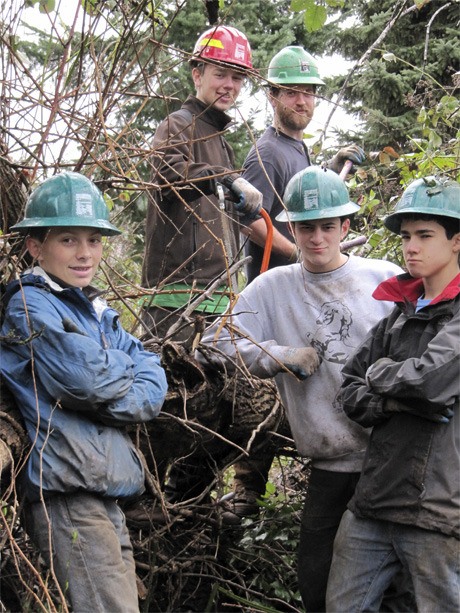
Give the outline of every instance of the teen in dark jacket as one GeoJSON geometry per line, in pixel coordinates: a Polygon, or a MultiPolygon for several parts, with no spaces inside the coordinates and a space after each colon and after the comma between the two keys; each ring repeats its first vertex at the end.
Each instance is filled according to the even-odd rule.
{"type": "Polygon", "coordinates": [[[385,222],[389,229],[401,235],[405,262],[409,273],[383,282],[374,293],[376,299],[394,301],[396,305],[392,313],[378,324],[343,369],[344,381],[342,391],[344,410],[349,417],[372,431],[360,479],[336,537],[333,562],[328,585],[327,607],[329,611],[378,611],[383,592],[394,574],[403,567],[411,574],[418,611],[459,611],[460,466],[459,454],[460,340],[460,185],[456,182],[430,177],[412,182],[394,211],[385,222]]]}

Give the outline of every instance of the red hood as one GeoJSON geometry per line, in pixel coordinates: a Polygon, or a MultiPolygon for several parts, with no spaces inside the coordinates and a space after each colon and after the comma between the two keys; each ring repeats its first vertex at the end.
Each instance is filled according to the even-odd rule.
{"type": "MultiPolygon", "coordinates": [[[[420,298],[424,291],[424,288],[422,279],[414,279],[408,272],[391,278],[384,281],[374,290],[373,297],[378,300],[389,301],[399,303],[408,301],[414,303],[420,298]]],[[[432,304],[455,298],[460,292],[460,273],[444,288],[443,292],[429,303],[432,304]]]]}

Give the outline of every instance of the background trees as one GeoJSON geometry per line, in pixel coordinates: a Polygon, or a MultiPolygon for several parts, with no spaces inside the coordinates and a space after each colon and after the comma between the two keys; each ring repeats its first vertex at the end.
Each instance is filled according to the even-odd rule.
{"type": "MultiPolygon", "coordinates": [[[[254,63],[259,72],[249,80],[231,136],[239,164],[266,122],[265,96],[259,94],[271,56],[287,44],[302,44],[319,59],[323,75],[334,52],[350,61],[349,73],[328,79],[321,95],[344,107],[350,115],[335,137],[334,149],[351,140],[359,142],[369,155],[364,166],[349,180],[350,193],[363,207],[354,231],[369,237],[362,253],[398,260],[399,254],[380,221],[410,179],[436,172],[446,172],[459,179],[459,144],[458,79],[460,48],[458,41],[458,1],[424,0],[373,1],[313,0],[221,0],[212,3],[201,0],[18,0],[1,3],[0,45],[0,281],[4,283],[24,266],[20,243],[8,230],[21,214],[28,192],[36,183],[62,169],[78,170],[95,179],[104,192],[117,224],[126,230],[125,236],[114,241],[103,268],[104,284],[111,283],[110,299],[115,301],[128,327],[135,329],[139,301],[145,292],[139,287],[146,195],[150,182],[151,138],[158,122],[192,91],[187,60],[197,37],[209,24],[208,4],[219,8],[218,19],[246,31],[254,51],[254,63]]],[[[198,610],[222,610],[222,601],[256,610],[298,610],[300,601],[293,581],[297,515],[305,472],[288,469],[290,482],[280,478],[273,482],[262,521],[237,533],[224,533],[214,522],[188,523],[187,508],[173,526],[152,526],[153,538],[144,530],[138,530],[139,556],[146,591],[145,610],[178,610],[182,606],[198,610]]],[[[18,525],[14,477],[20,466],[15,464],[10,481],[1,484],[3,505],[1,543],[7,553],[2,560],[2,583],[10,585],[17,598],[1,604],[7,609],[47,606],[58,607],[50,575],[41,578],[39,563],[18,525]]],[[[308,141],[318,162],[332,154],[324,144],[331,131],[327,126],[308,141]]],[[[283,475],[287,463],[283,461],[277,475],[283,475]]]]}

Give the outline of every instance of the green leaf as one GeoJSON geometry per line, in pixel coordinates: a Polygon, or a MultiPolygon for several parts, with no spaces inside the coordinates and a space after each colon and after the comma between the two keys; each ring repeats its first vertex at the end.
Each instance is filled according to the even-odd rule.
{"type": "Polygon", "coordinates": [[[430,130],[429,137],[429,141],[430,145],[433,149],[437,149],[441,147],[442,143],[442,139],[440,135],[436,132],[434,130],[430,130]]]}
{"type": "Polygon", "coordinates": [[[417,120],[419,123],[423,123],[426,121],[427,117],[427,113],[425,108],[423,107],[422,107],[419,112],[417,119],[417,120]]]}
{"type": "Polygon", "coordinates": [[[104,200],[110,212],[111,211],[112,211],[114,207],[114,203],[111,197],[106,194],[103,194],[104,200]]]}
{"type": "Polygon", "coordinates": [[[299,12],[307,9],[308,6],[311,2],[311,0],[291,0],[290,10],[294,12],[299,12]]]}
{"type": "Polygon", "coordinates": [[[99,0],[81,0],[81,5],[84,10],[88,15],[93,16],[97,14],[98,12],[98,8],[99,0]]]}
{"type": "Polygon", "coordinates": [[[327,17],[327,12],[326,7],[313,4],[307,8],[305,12],[304,21],[306,28],[308,32],[313,32],[318,30],[322,28],[326,21],[327,17]]]}
{"type": "Polygon", "coordinates": [[[432,0],[414,0],[414,3],[418,10],[419,10],[422,8],[432,0]]]}
{"type": "Polygon", "coordinates": [[[47,14],[53,12],[55,9],[55,0],[40,0],[39,7],[39,9],[40,13],[47,14]]]}

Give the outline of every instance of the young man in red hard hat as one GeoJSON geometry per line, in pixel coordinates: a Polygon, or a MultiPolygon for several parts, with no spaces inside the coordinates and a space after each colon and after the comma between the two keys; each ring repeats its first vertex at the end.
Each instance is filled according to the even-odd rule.
{"type": "MultiPolygon", "coordinates": [[[[209,29],[198,38],[190,62],[196,94],[189,96],[180,109],[172,113],[159,125],[153,140],[153,169],[152,182],[159,188],[152,192],[147,214],[145,256],[143,268],[143,286],[160,290],[144,308],[143,322],[155,337],[166,338],[172,325],[177,324],[186,307],[213,282],[222,277],[218,290],[196,305],[190,318],[181,321],[173,335],[174,341],[187,341],[194,336],[193,315],[200,314],[211,317],[224,312],[229,301],[227,272],[239,250],[239,232],[244,220],[252,218],[260,211],[262,194],[234,172],[234,153],[222,134],[232,120],[227,111],[234,105],[252,65],[250,45],[245,35],[233,27],[217,26],[209,29]],[[224,182],[232,196],[232,202],[219,198],[217,182],[224,182]]],[[[177,494],[181,499],[193,497],[201,492],[208,478],[194,477],[193,473],[208,474],[202,458],[194,467],[192,459],[183,470],[184,478],[177,494]]]]}
{"type": "MultiPolygon", "coordinates": [[[[166,292],[155,297],[145,310],[145,322],[155,335],[163,338],[185,305],[211,282],[224,273],[238,250],[238,238],[241,225],[234,209],[248,216],[255,216],[261,208],[261,194],[234,172],[234,153],[222,134],[232,120],[227,112],[237,100],[247,74],[252,68],[250,45],[245,35],[234,27],[216,26],[203,33],[196,43],[190,62],[196,94],[189,96],[180,109],[170,114],[158,127],[153,140],[153,183],[159,187],[153,192],[147,215],[145,258],[143,269],[143,286],[162,288],[166,282],[166,292]],[[225,181],[238,195],[238,203],[220,202],[216,190],[216,181],[225,181]]],[[[214,314],[225,311],[229,299],[217,297],[209,299],[197,306],[196,311],[214,314]]],[[[192,331],[189,327],[174,335],[175,340],[186,340],[192,331]]]]}

